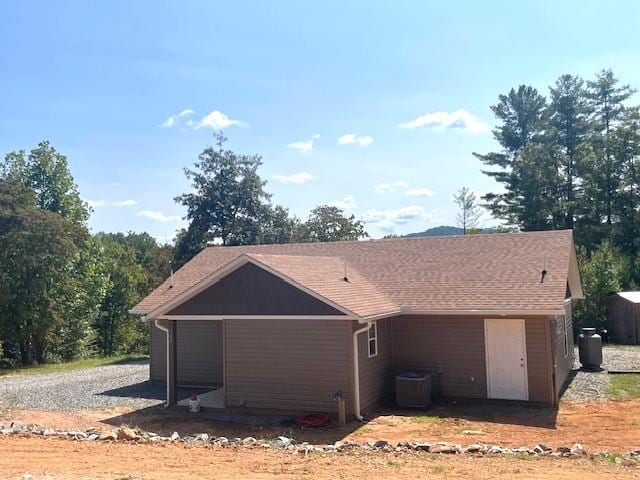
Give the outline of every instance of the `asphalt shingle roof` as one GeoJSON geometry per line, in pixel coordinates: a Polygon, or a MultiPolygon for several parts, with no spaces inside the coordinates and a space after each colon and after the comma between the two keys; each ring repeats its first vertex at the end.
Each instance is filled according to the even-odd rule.
{"type": "Polygon", "coordinates": [[[573,239],[570,229],[541,232],[504,233],[457,236],[390,239],[346,242],[220,247],[208,247],[175,273],[173,289],[168,279],[134,308],[136,312],[149,313],[196,284],[212,273],[243,254],[247,254],[305,286],[353,311],[364,312],[380,311],[391,307],[407,312],[438,312],[470,310],[515,310],[520,311],[563,310],[573,239]],[[343,279],[345,262],[351,283],[345,287],[343,279]],[[542,270],[547,272],[542,282],[542,270]],[[298,257],[313,257],[306,260],[298,257]]]}
{"type": "Polygon", "coordinates": [[[362,317],[396,312],[400,309],[389,297],[377,288],[344,259],[339,257],[291,255],[258,254],[250,253],[247,256],[268,267],[325,298],[362,317]]]}

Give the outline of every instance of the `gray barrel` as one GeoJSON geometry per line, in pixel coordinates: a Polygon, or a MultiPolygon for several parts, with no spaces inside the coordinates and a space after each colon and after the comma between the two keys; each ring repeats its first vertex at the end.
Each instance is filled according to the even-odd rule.
{"type": "Polygon", "coordinates": [[[579,350],[579,358],[583,368],[590,370],[599,370],[602,363],[602,339],[596,332],[596,328],[583,328],[578,340],[579,350]]]}

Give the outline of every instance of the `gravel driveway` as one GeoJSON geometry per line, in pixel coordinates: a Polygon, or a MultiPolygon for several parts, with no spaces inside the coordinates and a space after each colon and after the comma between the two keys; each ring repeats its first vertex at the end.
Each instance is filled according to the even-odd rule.
{"type": "MultiPolygon", "coordinates": [[[[145,408],[163,403],[166,391],[163,385],[150,383],[149,378],[149,364],[146,360],[58,373],[0,377],[0,409],[5,408],[31,409],[49,411],[68,411],[87,410],[118,407],[145,408]]],[[[607,398],[609,383],[609,374],[604,370],[600,372],[581,371],[576,348],[576,361],[572,381],[563,396],[563,400],[576,401],[597,400],[607,398]]],[[[640,369],[640,347],[623,347],[606,345],[603,350],[604,369],[640,369]]],[[[189,396],[191,392],[180,389],[177,395],[181,398],[189,396]]]]}
{"type": "Polygon", "coordinates": [[[164,401],[166,391],[164,385],[152,384],[149,380],[149,365],[147,360],[78,370],[68,372],[39,375],[37,374],[0,378],[0,408],[9,408],[32,409],[51,411],[69,411],[129,406],[136,408],[143,408],[159,404],[164,401]]]}
{"type": "Polygon", "coordinates": [[[629,346],[605,345],[603,348],[603,370],[599,372],[593,372],[581,370],[580,365],[577,346],[575,350],[575,358],[574,369],[571,374],[573,378],[562,398],[563,400],[576,401],[585,401],[607,399],[610,382],[610,376],[606,370],[640,370],[640,346],[629,346]]]}

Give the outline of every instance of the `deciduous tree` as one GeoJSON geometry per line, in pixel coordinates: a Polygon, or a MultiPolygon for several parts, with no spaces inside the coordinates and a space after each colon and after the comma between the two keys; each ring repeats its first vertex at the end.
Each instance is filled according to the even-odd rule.
{"type": "Polygon", "coordinates": [[[366,230],[362,221],[356,219],[354,215],[345,216],[344,211],[337,207],[324,205],[314,208],[310,213],[309,217],[302,227],[303,232],[302,236],[304,241],[315,242],[329,242],[349,240],[357,240],[368,237],[366,230]]]}
{"type": "Polygon", "coordinates": [[[628,264],[624,256],[608,241],[604,241],[600,246],[589,255],[583,248],[580,255],[580,266],[585,299],[575,305],[575,317],[577,321],[576,329],[584,326],[601,328],[606,326],[606,300],[613,293],[620,291],[626,280],[626,275],[628,264]]]}
{"type": "Polygon", "coordinates": [[[457,221],[458,225],[463,229],[463,234],[466,235],[468,230],[478,226],[477,225],[482,213],[476,203],[476,196],[469,188],[464,187],[459,190],[459,192],[453,196],[455,204],[458,206],[457,221]]]}
{"type": "Polygon", "coordinates": [[[40,363],[45,361],[50,344],[56,340],[64,314],[60,300],[56,295],[59,278],[65,278],[85,233],[80,226],[58,214],[38,208],[36,195],[16,179],[0,179],[0,269],[2,273],[0,315],[0,326],[4,340],[11,342],[19,349],[22,365],[30,365],[34,359],[40,363]]]}
{"type": "Polygon", "coordinates": [[[84,224],[89,216],[89,207],[81,198],[68,167],[67,157],[58,152],[48,141],[41,141],[38,146],[27,154],[24,150],[15,151],[6,155],[4,162],[0,164],[0,177],[13,179],[21,182],[27,188],[34,192],[37,206],[42,209],[59,214],[63,217],[74,222],[84,224]]]}
{"type": "Polygon", "coordinates": [[[112,355],[118,353],[128,353],[141,343],[140,337],[147,334],[139,318],[129,314],[128,310],[140,300],[147,287],[144,269],[136,260],[136,253],[133,248],[113,239],[110,235],[101,234],[95,237],[100,247],[100,254],[104,260],[107,279],[107,286],[94,327],[96,334],[96,344],[99,352],[104,355],[112,355]]]}

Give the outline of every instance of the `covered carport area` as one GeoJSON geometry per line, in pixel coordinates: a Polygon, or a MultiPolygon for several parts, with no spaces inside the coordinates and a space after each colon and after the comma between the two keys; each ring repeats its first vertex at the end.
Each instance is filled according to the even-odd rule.
{"type": "Polygon", "coordinates": [[[167,401],[168,405],[188,403],[188,398],[178,402],[177,388],[191,388],[201,401],[202,406],[214,408],[224,408],[224,336],[222,320],[196,319],[182,319],[172,320],[162,319],[149,322],[150,328],[150,379],[155,382],[167,384],[167,401]]]}

